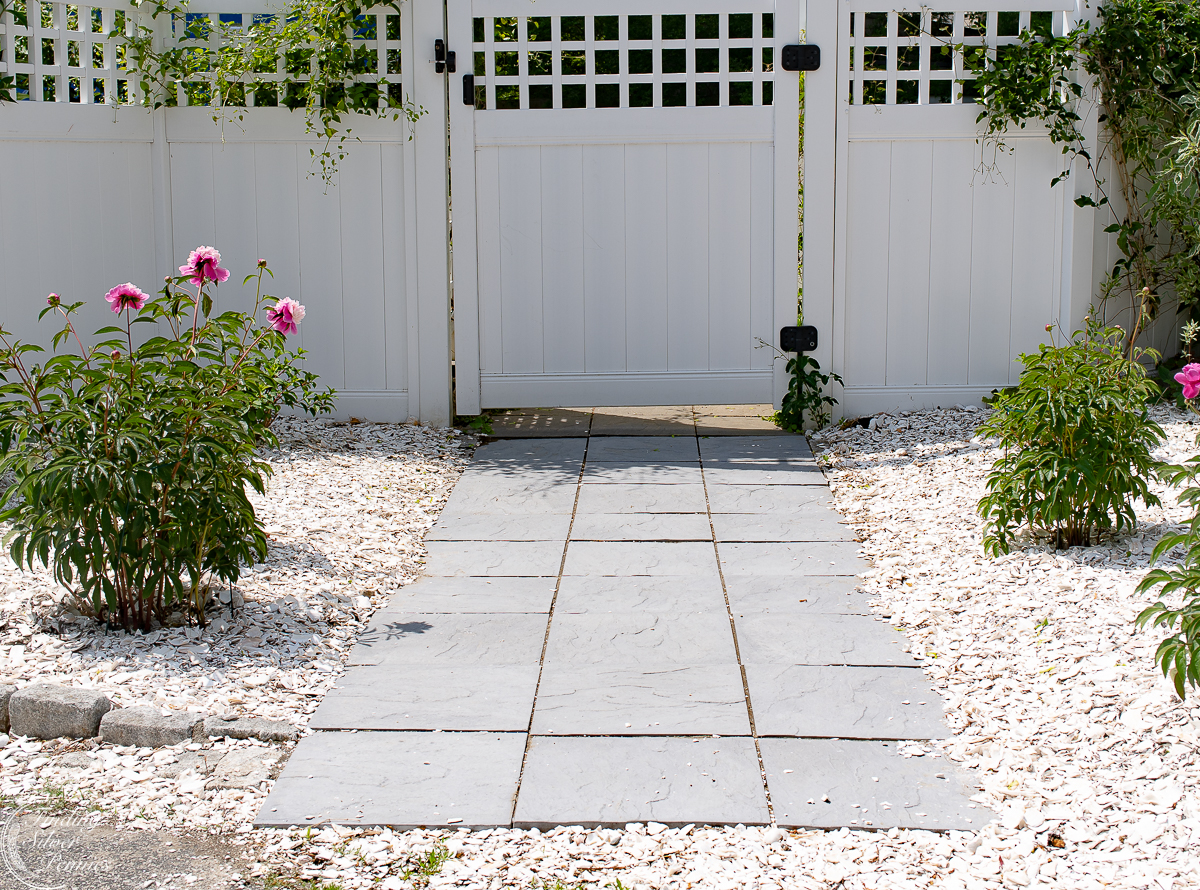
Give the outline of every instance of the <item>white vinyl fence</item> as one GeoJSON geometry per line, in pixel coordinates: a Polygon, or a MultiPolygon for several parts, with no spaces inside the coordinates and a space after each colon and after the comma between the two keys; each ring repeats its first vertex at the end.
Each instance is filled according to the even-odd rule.
{"type": "MultiPolygon", "coordinates": [[[[306,366],[339,392],[338,414],[376,419],[448,422],[450,353],[443,79],[425,59],[443,28],[440,10],[403,1],[398,34],[395,9],[375,9],[377,40],[363,40],[402,80],[404,94],[429,112],[417,124],[364,117],[352,123],[354,140],[331,188],[326,188],[309,153],[324,141],[306,132],[302,112],[264,106],[217,124],[209,107],[145,108],[123,103],[134,89],[116,78],[114,44],[106,36],[114,11],[51,2],[42,18],[30,0],[27,25],[18,26],[11,11],[0,28],[1,70],[16,74],[18,90],[31,101],[0,105],[0,325],[24,339],[48,343],[54,320],[36,323],[48,292],[89,301],[83,327],[91,330],[109,322],[103,291],[128,279],[150,292],[200,244],[217,246],[233,277],[217,291],[217,308],[252,306],[253,292],[242,292],[240,281],[264,257],[274,273],[268,293],[296,298],[308,308],[297,339],[308,354],[306,366]]],[[[259,4],[226,0],[202,4],[206,13],[234,23],[270,9],[259,4]]]]}

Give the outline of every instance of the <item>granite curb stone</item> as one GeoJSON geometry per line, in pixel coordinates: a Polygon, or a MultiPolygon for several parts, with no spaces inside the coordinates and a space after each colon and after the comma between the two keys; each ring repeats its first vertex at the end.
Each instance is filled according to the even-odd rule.
{"type": "Polygon", "coordinates": [[[94,738],[98,733],[102,717],[114,706],[105,693],[99,690],[70,687],[47,683],[36,683],[14,692],[9,700],[8,707],[11,734],[42,739],[65,738],[94,738]]]}
{"type": "Polygon", "coordinates": [[[17,692],[17,687],[12,685],[0,685],[0,733],[7,733],[9,729],[9,702],[13,693],[17,692]]]}
{"type": "Polygon", "coordinates": [[[205,735],[212,737],[225,737],[237,739],[255,739],[266,742],[279,742],[295,740],[299,735],[298,729],[288,722],[272,720],[262,718],[211,716],[204,719],[203,726],[205,735]]]}
{"type": "Polygon", "coordinates": [[[197,739],[205,721],[202,715],[190,713],[165,715],[156,707],[131,707],[110,709],[100,720],[99,731],[105,743],[117,745],[155,748],[183,743],[197,739]]]}

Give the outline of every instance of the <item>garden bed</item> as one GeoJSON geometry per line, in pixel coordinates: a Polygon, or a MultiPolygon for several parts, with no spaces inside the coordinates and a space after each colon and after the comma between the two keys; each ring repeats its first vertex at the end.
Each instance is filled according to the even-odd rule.
{"type": "MultiPolygon", "coordinates": [[[[186,790],[166,774],[198,753],[263,748],[250,741],[209,742],[197,753],[136,751],[85,751],[88,743],[15,742],[0,751],[3,793],[31,799],[70,780],[108,817],[137,825],[235,831],[258,851],[258,874],[273,872],[349,887],[465,886],[604,885],[659,887],[994,887],[1009,886],[1175,888],[1200,886],[1200,706],[1180,703],[1151,660],[1161,632],[1134,630],[1133,619],[1150,598],[1133,595],[1157,538],[1188,517],[1164,486],[1155,484],[1165,507],[1140,510],[1137,531],[1090,548],[1058,552],[1022,541],[1001,560],[984,558],[975,506],[996,449],[973,438],[982,411],[951,410],[879,417],[873,430],[855,427],[813,438],[814,450],[826,465],[836,505],[859,533],[872,567],[863,580],[878,613],[904,629],[945,701],[953,736],[937,746],[970,769],[996,819],[978,833],[807,831],[631,826],[626,832],[585,830],[464,832],[355,830],[332,826],[312,833],[250,830],[264,787],[186,790]]],[[[50,579],[3,568],[3,676],[35,677],[108,688],[121,704],[153,703],[214,713],[236,710],[303,723],[332,683],[368,613],[420,569],[421,542],[467,455],[453,434],[411,426],[334,426],[311,422],[285,425],[269,497],[256,501],[272,534],[270,561],[237,585],[248,605],[226,628],[163,632],[157,639],[101,634],[65,621],[60,635],[44,630],[54,594],[50,579]]],[[[1170,441],[1155,456],[1177,462],[1196,452],[1195,426],[1180,412],[1155,409],[1170,441]]]]}

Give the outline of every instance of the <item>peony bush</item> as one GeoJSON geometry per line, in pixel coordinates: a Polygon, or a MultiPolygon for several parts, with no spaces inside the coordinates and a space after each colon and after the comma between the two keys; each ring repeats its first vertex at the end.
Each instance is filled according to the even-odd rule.
{"type": "Polygon", "coordinates": [[[119,322],[96,332],[97,343],[85,345],[72,319],[84,302],[66,303],[52,292],[39,318],[54,313],[65,322],[53,339],[54,354],[37,364],[40,347],[18,341],[0,327],[0,471],[14,480],[0,502],[0,521],[11,524],[4,539],[14,560],[21,566],[47,565],[85,613],[131,631],[174,619],[203,622],[213,583],[236,583],[243,568],[266,556],[266,537],[247,494],[247,486],[263,493],[270,468],[259,456],[259,449],[276,444],[269,424],[284,409],[316,415],[331,410],[333,390],[319,388],[317,376],[298,367],[304,350],[287,348],[286,337],[297,333],[305,308],[289,298],[275,300],[264,293],[265,259],[242,283],[257,279],[254,311],[213,314],[215,289],[230,276],[215,248],[201,245],[154,299],[131,282],[114,286],[104,296],[119,322]],[[135,325],[148,334],[135,346],[135,325]]]}

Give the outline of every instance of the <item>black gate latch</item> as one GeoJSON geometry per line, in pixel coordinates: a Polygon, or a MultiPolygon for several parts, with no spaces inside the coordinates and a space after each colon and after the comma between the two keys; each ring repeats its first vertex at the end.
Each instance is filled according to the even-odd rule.
{"type": "Polygon", "coordinates": [[[780,349],[785,352],[809,352],[816,349],[818,344],[817,327],[810,325],[801,326],[785,326],[780,329],[780,349]]]}
{"type": "Polygon", "coordinates": [[[463,76],[462,91],[462,100],[465,105],[475,106],[475,87],[473,74],[466,74],[463,76]]]}
{"type": "Polygon", "coordinates": [[[456,73],[456,54],[452,51],[447,53],[443,39],[435,39],[435,72],[440,74],[446,71],[452,73],[456,73]]]}
{"type": "Polygon", "coordinates": [[[815,71],[819,69],[821,59],[819,46],[811,44],[803,45],[787,45],[782,48],[781,63],[783,70],[790,71],[815,71]]]}

